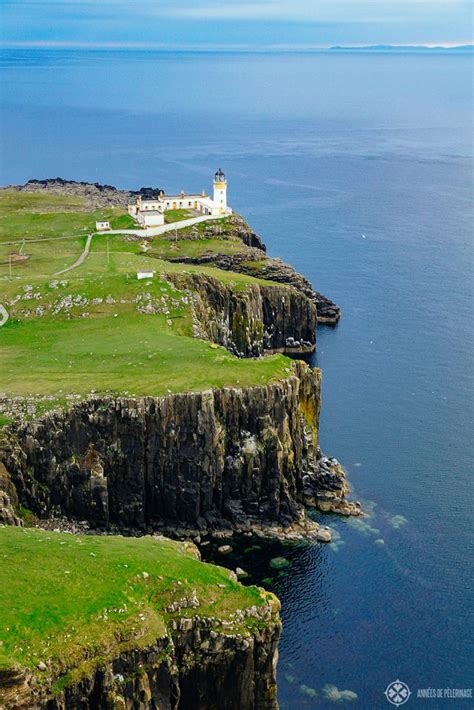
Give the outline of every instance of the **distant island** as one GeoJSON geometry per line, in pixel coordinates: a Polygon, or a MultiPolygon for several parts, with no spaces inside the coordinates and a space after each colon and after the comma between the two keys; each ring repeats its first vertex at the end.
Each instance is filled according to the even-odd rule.
{"type": "Polygon", "coordinates": [[[333,46],[328,48],[329,51],[356,52],[392,52],[396,53],[411,52],[446,52],[453,53],[460,52],[462,53],[474,51],[474,44],[458,45],[453,46],[435,45],[431,46],[423,45],[401,45],[379,44],[377,45],[355,46],[333,46]]]}

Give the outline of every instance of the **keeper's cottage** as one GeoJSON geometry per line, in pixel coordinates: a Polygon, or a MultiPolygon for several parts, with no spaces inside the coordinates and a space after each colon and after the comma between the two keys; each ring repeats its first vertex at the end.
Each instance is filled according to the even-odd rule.
{"type": "Polygon", "coordinates": [[[227,204],[227,178],[220,168],[214,175],[213,188],[213,197],[207,196],[203,190],[201,194],[186,194],[182,192],[178,195],[167,195],[162,191],[156,193],[152,190],[138,196],[135,203],[128,206],[128,213],[143,227],[153,227],[163,225],[165,221],[165,212],[172,210],[185,210],[190,213],[190,218],[203,215],[216,216],[226,216],[232,214],[232,210],[227,204]]]}

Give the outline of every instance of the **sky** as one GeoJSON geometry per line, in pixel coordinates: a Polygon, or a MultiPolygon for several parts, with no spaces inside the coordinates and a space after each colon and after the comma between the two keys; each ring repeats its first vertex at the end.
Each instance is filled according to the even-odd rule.
{"type": "Polygon", "coordinates": [[[172,2],[168,0],[0,0],[1,26],[0,42],[4,46],[80,46],[88,47],[117,46],[187,48],[305,48],[337,45],[402,44],[452,45],[472,43],[472,0],[179,0],[172,2]]]}

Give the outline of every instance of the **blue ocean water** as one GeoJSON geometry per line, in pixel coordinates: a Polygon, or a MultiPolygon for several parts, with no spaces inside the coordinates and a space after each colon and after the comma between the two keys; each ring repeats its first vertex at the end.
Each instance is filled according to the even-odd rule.
{"type": "Polygon", "coordinates": [[[259,571],[246,562],[255,579],[269,577],[282,602],[284,630],[280,646],[279,693],[281,708],[389,708],[383,690],[398,677],[413,691],[406,707],[472,708],[472,700],[416,698],[418,688],[474,688],[472,645],[472,535],[473,307],[471,56],[428,54],[219,54],[11,50],[2,53],[1,184],[54,176],[111,183],[121,187],[162,186],[168,191],[209,188],[212,173],[221,165],[229,177],[229,203],[262,235],[271,252],[290,262],[343,309],[337,328],[320,327],[315,361],[323,370],[322,448],[344,464],[356,496],[372,515],[362,521],[324,518],[341,535],[334,546],[284,548],[292,566],[278,576],[268,566],[269,555],[259,554],[259,571]],[[341,700],[328,686],[357,693],[358,700],[341,700]]]}

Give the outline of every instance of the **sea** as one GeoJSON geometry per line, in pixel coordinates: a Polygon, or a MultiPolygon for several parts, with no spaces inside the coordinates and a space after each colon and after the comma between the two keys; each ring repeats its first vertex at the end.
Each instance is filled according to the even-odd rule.
{"type": "Polygon", "coordinates": [[[213,173],[221,166],[228,178],[229,204],[244,216],[267,243],[269,253],[291,263],[343,309],[337,327],[320,326],[314,363],[323,370],[323,401],[320,442],[325,454],[339,458],[368,517],[359,519],[319,516],[334,532],[335,544],[264,545],[256,540],[236,542],[232,560],[249,572],[249,581],[264,584],[281,598],[283,623],[278,670],[278,692],[281,709],[354,707],[368,710],[395,707],[438,709],[473,708],[474,700],[465,697],[474,686],[472,643],[473,579],[473,426],[472,54],[428,52],[180,52],[18,49],[1,53],[1,184],[20,183],[32,178],[60,177],[112,184],[122,188],[161,187],[170,192],[210,190],[213,173]],[[290,565],[277,571],[269,563],[276,555],[285,557],[290,565]],[[392,695],[396,681],[404,696],[392,695]]]}

